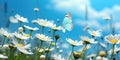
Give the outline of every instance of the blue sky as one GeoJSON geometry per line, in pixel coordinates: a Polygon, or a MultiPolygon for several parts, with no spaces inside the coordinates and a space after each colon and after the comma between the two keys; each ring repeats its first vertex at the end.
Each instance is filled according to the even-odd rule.
{"type": "MultiPolygon", "coordinates": [[[[107,23],[106,22],[103,18],[105,16],[110,16],[108,15],[113,14],[113,18],[115,25],[116,29],[119,30],[120,30],[120,26],[119,25],[120,21],[119,16],[120,18],[120,2],[119,0],[0,0],[0,25],[1,23],[0,27],[4,27],[6,24],[7,20],[3,20],[2,18],[4,13],[2,12],[4,11],[3,6],[5,1],[8,3],[8,10],[7,17],[12,16],[10,15],[14,16],[16,14],[20,14],[20,15],[25,17],[28,18],[29,22],[31,22],[33,20],[38,18],[52,20],[57,21],[55,20],[60,19],[60,21],[59,25],[61,24],[63,20],[66,13],[71,12],[74,26],[73,30],[70,32],[67,31],[64,35],[66,36],[61,38],[63,38],[63,39],[67,37],[67,38],[71,37],[73,39],[77,40],[81,39],[78,37],[83,34],[83,33],[82,29],[85,23],[85,5],[89,6],[88,7],[88,25],[92,28],[96,30],[101,29],[104,31],[106,31],[110,30],[107,23]],[[40,9],[40,11],[36,13],[32,10],[36,7],[39,7],[40,9]],[[11,9],[14,9],[14,13],[11,13],[11,9]],[[105,28],[107,27],[108,29],[105,28]]],[[[13,31],[17,29],[18,25],[19,24],[11,24],[10,27],[11,31],[13,31]]],[[[33,26],[39,26],[37,25],[32,25],[31,23],[29,24],[25,24],[28,25],[35,27],[33,26]]],[[[118,30],[117,32],[119,32],[118,30]]]]}
{"type": "MultiPolygon", "coordinates": [[[[0,0],[0,10],[1,8],[0,13],[1,13],[0,16],[3,17],[1,16],[3,13],[3,5],[5,1],[7,1],[8,5],[8,12],[7,17],[11,15],[19,14],[23,16],[28,18],[29,22],[30,21],[37,18],[41,18],[51,20],[55,20],[60,19],[62,24],[62,20],[63,20],[65,15],[67,12],[71,12],[71,13],[73,17],[73,22],[76,28],[72,30],[76,30],[83,25],[84,25],[85,8],[85,5],[89,5],[88,6],[89,23],[90,22],[94,24],[88,24],[91,26],[96,25],[94,26],[98,28],[96,29],[100,29],[101,28],[101,24],[106,26],[105,21],[103,21],[103,15],[106,15],[113,14],[115,22],[116,21],[117,21],[116,24],[118,26],[116,26],[118,29],[119,21],[118,23],[119,19],[119,15],[120,11],[119,12],[120,8],[120,4],[119,0],[98,0],[100,1],[96,0],[74,0],[76,1],[72,0],[48,0],[50,1],[46,0],[30,0],[32,1],[27,0],[0,0]],[[34,8],[36,7],[39,7],[40,9],[41,10],[37,13],[34,12],[33,9],[34,8]],[[11,13],[11,9],[14,9],[14,13],[11,13]]],[[[1,20],[0,22],[7,22],[1,20]]],[[[6,24],[4,23],[5,24],[0,24],[3,26],[6,24]]],[[[78,30],[77,32],[79,32],[78,30]]]]}

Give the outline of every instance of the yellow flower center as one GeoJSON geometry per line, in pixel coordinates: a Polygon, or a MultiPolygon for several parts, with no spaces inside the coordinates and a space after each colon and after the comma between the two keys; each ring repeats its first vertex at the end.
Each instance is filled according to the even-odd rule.
{"type": "Polygon", "coordinates": [[[72,44],[74,47],[77,43],[76,42],[72,42],[72,44]]]}
{"type": "Polygon", "coordinates": [[[51,27],[54,29],[57,29],[57,27],[55,26],[51,27]]]}
{"type": "Polygon", "coordinates": [[[18,44],[18,46],[23,47],[25,45],[21,44],[18,44]]]}
{"type": "Polygon", "coordinates": [[[106,56],[106,52],[104,51],[100,51],[99,54],[101,57],[105,57],[106,56]]]}
{"type": "Polygon", "coordinates": [[[42,26],[46,26],[47,24],[47,22],[43,22],[42,26]]]}
{"type": "Polygon", "coordinates": [[[25,34],[26,37],[30,37],[30,34],[25,34]]]}
{"type": "Polygon", "coordinates": [[[91,33],[93,34],[91,35],[96,36],[96,33],[94,32],[91,33]]]}
{"type": "Polygon", "coordinates": [[[73,54],[74,58],[78,59],[82,57],[82,56],[81,52],[74,52],[73,54]]]}
{"type": "Polygon", "coordinates": [[[41,40],[45,40],[45,39],[44,35],[42,38],[41,36],[41,40]]]}
{"type": "Polygon", "coordinates": [[[92,43],[88,40],[82,40],[86,43],[89,44],[92,43]]]}
{"type": "Polygon", "coordinates": [[[116,44],[118,40],[114,39],[112,39],[111,42],[112,44],[116,44]]]}

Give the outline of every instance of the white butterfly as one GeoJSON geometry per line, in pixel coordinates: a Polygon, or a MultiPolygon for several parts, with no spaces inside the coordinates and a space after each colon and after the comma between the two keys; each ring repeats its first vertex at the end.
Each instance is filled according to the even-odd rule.
{"type": "Polygon", "coordinates": [[[71,31],[73,27],[72,18],[71,14],[69,13],[68,12],[65,16],[64,20],[63,21],[62,26],[64,29],[63,33],[64,31],[65,33],[65,30],[71,31]]]}

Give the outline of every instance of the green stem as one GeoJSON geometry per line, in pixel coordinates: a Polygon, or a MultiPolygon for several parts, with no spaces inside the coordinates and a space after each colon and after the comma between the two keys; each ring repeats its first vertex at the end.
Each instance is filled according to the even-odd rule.
{"type": "MultiPolygon", "coordinates": [[[[53,35],[52,39],[54,40],[55,32],[55,30],[53,30],[53,35]]],[[[52,45],[51,46],[52,42],[51,40],[50,46],[47,48],[50,49],[50,48],[52,45]]]]}
{"type": "Polygon", "coordinates": [[[42,34],[44,34],[44,26],[42,26],[42,34]]]}
{"type": "Polygon", "coordinates": [[[55,48],[56,50],[56,46],[57,40],[55,40],[55,48]]]}
{"type": "Polygon", "coordinates": [[[72,51],[68,59],[70,60],[70,59],[74,60],[73,54],[74,52],[74,46],[72,46],[72,51]]]}
{"type": "MultiPolygon", "coordinates": [[[[55,32],[55,30],[53,30],[53,35],[52,39],[54,40],[55,32]]],[[[51,40],[50,45],[48,48],[48,51],[52,45],[52,41],[51,40]]],[[[46,55],[46,60],[48,59],[48,53],[50,52],[47,52],[46,55]]]]}
{"type": "Polygon", "coordinates": [[[82,53],[83,57],[82,55],[82,60],[85,60],[85,53],[87,49],[87,44],[85,44],[84,49],[83,47],[82,53]]]}
{"type": "Polygon", "coordinates": [[[41,41],[40,46],[41,49],[42,47],[43,41],[41,41]]]}
{"type": "Polygon", "coordinates": [[[30,37],[32,34],[33,30],[30,30],[30,37]]]}
{"type": "Polygon", "coordinates": [[[57,31],[53,30],[53,39],[54,41],[55,33],[57,31]]]}
{"type": "Polygon", "coordinates": [[[31,30],[30,31],[30,35],[29,42],[30,44],[31,36],[33,31],[31,30]]]}
{"type": "Polygon", "coordinates": [[[112,51],[112,53],[110,59],[111,60],[113,59],[114,52],[115,44],[113,44],[112,51]]]}
{"type": "Polygon", "coordinates": [[[5,42],[5,37],[4,35],[3,43],[2,44],[2,48],[5,42]]]}
{"type": "Polygon", "coordinates": [[[48,60],[48,53],[50,52],[46,52],[46,59],[44,60],[48,60]]]}
{"type": "Polygon", "coordinates": [[[21,27],[22,23],[21,21],[19,27],[21,27]]]}
{"type": "Polygon", "coordinates": [[[15,60],[17,60],[21,57],[18,56],[20,55],[16,56],[15,60]]]}
{"type": "Polygon", "coordinates": [[[14,52],[15,48],[11,47],[13,48],[10,48],[10,49],[9,57],[7,57],[11,60],[15,59],[14,58],[14,52]]]}

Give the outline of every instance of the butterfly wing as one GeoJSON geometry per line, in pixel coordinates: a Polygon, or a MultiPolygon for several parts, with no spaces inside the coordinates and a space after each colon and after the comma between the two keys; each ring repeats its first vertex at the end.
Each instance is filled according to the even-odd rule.
{"type": "Polygon", "coordinates": [[[66,30],[71,31],[73,27],[71,14],[69,12],[65,17],[63,21],[63,24],[62,25],[66,30]]]}

